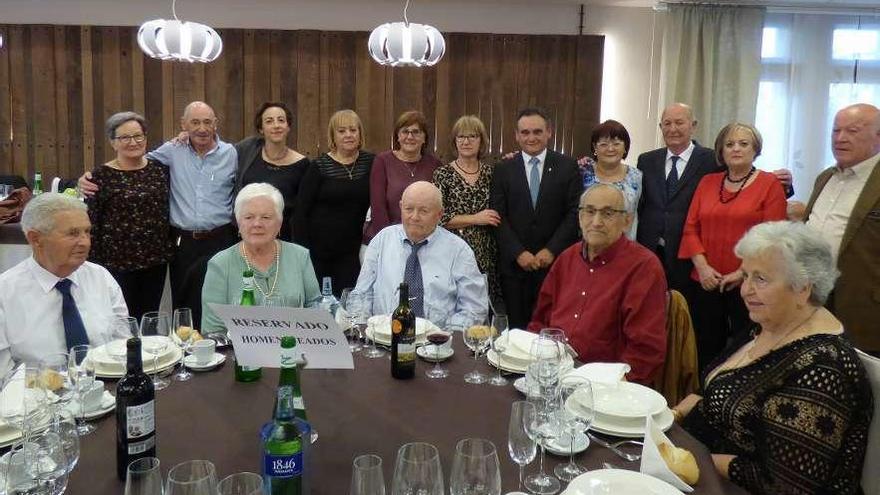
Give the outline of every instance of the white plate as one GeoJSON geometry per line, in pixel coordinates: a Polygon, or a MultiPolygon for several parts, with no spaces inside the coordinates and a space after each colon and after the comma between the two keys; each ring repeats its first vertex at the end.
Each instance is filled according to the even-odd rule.
{"type": "MultiPolygon", "coordinates": [[[[380,332],[375,332],[375,342],[380,345],[389,346],[391,345],[391,334],[384,334],[380,332]]],[[[426,334],[422,333],[416,335],[416,345],[421,346],[427,343],[426,334]]],[[[373,329],[368,327],[365,332],[366,336],[371,339],[373,339],[373,329]]]]}
{"type": "Polygon", "coordinates": [[[594,404],[596,412],[609,416],[624,418],[641,418],[643,423],[645,417],[662,412],[667,406],[665,398],[659,393],[648,387],[630,382],[620,382],[613,384],[607,384],[597,383],[593,385],[594,404]]]}
{"type": "MultiPolygon", "coordinates": [[[[143,361],[144,373],[151,374],[157,371],[161,372],[169,369],[176,365],[183,357],[183,351],[175,345],[172,349],[171,353],[158,359],[158,369],[153,369],[153,358],[151,356],[143,361]]],[[[112,365],[108,365],[101,363],[96,363],[95,370],[96,376],[100,378],[122,378],[125,374],[125,363],[117,363],[112,365]]]]}
{"type": "Polygon", "coordinates": [[[447,360],[454,354],[453,348],[441,347],[438,353],[437,348],[434,344],[427,344],[416,349],[417,355],[426,361],[431,362],[441,362],[447,360]]]}
{"type": "MultiPolygon", "coordinates": [[[[603,434],[627,438],[637,438],[644,437],[645,433],[645,420],[620,420],[615,418],[597,414],[592,423],[590,429],[603,434]]],[[[673,425],[674,419],[671,410],[667,409],[653,416],[653,419],[658,428],[665,432],[673,425]]]]}
{"type": "MultiPolygon", "coordinates": [[[[369,318],[367,322],[367,330],[374,329],[378,338],[386,337],[390,343],[391,333],[391,319],[390,315],[376,315],[369,318]]],[[[429,329],[441,330],[429,321],[425,319],[417,317],[416,320],[416,332],[417,338],[426,334],[429,329]]]]}
{"type": "MultiPolygon", "coordinates": [[[[486,354],[487,359],[490,365],[499,368],[503,371],[520,374],[525,374],[529,364],[523,364],[509,360],[506,354],[501,356],[501,362],[499,367],[498,358],[498,354],[493,350],[489,349],[486,354]]],[[[566,354],[562,366],[563,372],[565,372],[573,367],[573,360],[570,355],[566,354]]]]}
{"type": "Polygon", "coordinates": [[[226,358],[224,354],[215,352],[212,359],[207,364],[199,364],[196,359],[195,355],[191,354],[184,358],[184,365],[194,371],[200,371],[209,370],[214,368],[225,362],[226,358]]]}
{"type": "Polygon", "coordinates": [[[597,495],[601,494],[628,495],[679,495],[683,493],[671,485],[659,479],[634,471],[614,469],[603,469],[590,471],[579,476],[570,482],[567,488],[561,495],[597,495]]]}
{"type": "MultiPolygon", "coordinates": [[[[98,365],[107,366],[116,366],[121,364],[124,369],[125,365],[124,362],[127,351],[127,339],[118,339],[92,349],[89,353],[89,358],[98,365]]],[[[142,337],[142,358],[145,363],[154,357],[145,350],[158,345],[164,344],[164,351],[159,355],[160,360],[171,354],[176,346],[173,339],[166,336],[157,336],[152,335],[142,337]]]]}
{"type": "MultiPolygon", "coordinates": [[[[86,411],[83,416],[86,420],[96,419],[109,413],[115,409],[116,401],[114,396],[109,391],[105,390],[103,393],[100,406],[96,409],[90,411],[86,411]]],[[[68,411],[76,417],[79,417],[79,406],[75,399],[69,403],[66,407],[68,411]]]]}
{"type": "Polygon", "coordinates": [[[575,436],[574,451],[571,450],[571,437],[570,433],[564,433],[555,438],[544,442],[544,446],[548,452],[558,456],[567,456],[585,451],[589,446],[590,442],[586,434],[580,433],[575,436]]]}
{"type": "MultiPolygon", "coordinates": [[[[8,424],[0,425],[0,449],[14,444],[23,437],[20,429],[14,426],[8,424]]],[[[49,426],[51,418],[51,414],[45,414],[39,418],[39,424],[35,427],[34,432],[37,433],[41,432],[49,426]]]]}

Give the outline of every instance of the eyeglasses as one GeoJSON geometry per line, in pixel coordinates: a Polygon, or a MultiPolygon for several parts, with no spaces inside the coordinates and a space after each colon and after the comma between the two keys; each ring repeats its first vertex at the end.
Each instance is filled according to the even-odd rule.
{"type": "Polygon", "coordinates": [[[480,139],[480,135],[475,135],[472,134],[468,135],[460,135],[456,136],[456,140],[460,142],[470,141],[474,141],[480,139]]]}
{"type": "Polygon", "coordinates": [[[400,129],[398,134],[402,135],[414,137],[418,137],[422,135],[423,133],[421,129],[400,129]]]}
{"type": "Polygon", "coordinates": [[[598,213],[603,220],[610,220],[614,218],[616,214],[623,214],[628,212],[625,210],[615,209],[608,207],[597,209],[590,206],[584,207],[579,207],[579,212],[589,217],[594,217],[598,213]]]}
{"type": "Polygon", "coordinates": [[[114,139],[121,142],[125,144],[130,144],[132,141],[139,144],[145,141],[145,134],[135,134],[133,135],[126,135],[118,136],[114,137],[114,139]]]}
{"type": "Polygon", "coordinates": [[[611,147],[619,147],[625,145],[624,141],[617,139],[612,140],[601,140],[596,143],[596,147],[600,149],[605,149],[611,147]]]}

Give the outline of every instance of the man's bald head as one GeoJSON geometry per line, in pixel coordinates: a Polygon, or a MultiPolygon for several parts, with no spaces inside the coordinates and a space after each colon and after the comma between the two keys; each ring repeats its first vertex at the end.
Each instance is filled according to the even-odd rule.
{"type": "Polygon", "coordinates": [[[848,106],[838,111],[835,117],[832,133],[832,150],[839,168],[847,168],[858,164],[880,153],[880,110],[874,105],[863,103],[848,106]]]}
{"type": "Polygon", "coordinates": [[[430,182],[418,181],[405,188],[400,203],[402,224],[409,240],[413,242],[419,242],[432,234],[439,223],[443,211],[442,200],[442,194],[439,189],[430,182]]]}
{"type": "Polygon", "coordinates": [[[677,155],[685,151],[690,144],[692,139],[692,135],[697,124],[692,110],[690,106],[683,103],[675,103],[666,107],[661,115],[660,127],[666,145],[672,153],[677,155]]]}
{"type": "Polygon", "coordinates": [[[211,118],[216,118],[215,112],[212,107],[206,103],[201,101],[192,101],[185,107],[182,118],[185,120],[189,118],[194,111],[201,111],[198,113],[206,112],[210,114],[211,118]]]}
{"type": "Polygon", "coordinates": [[[206,103],[199,101],[193,101],[187,105],[181,118],[181,128],[188,133],[190,143],[199,154],[203,154],[212,149],[216,144],[216,129],[217,119],[214,110],[206,103]]]}

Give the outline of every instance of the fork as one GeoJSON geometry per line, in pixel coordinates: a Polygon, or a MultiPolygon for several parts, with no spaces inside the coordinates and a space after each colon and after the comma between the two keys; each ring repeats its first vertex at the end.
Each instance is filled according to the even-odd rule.
{"type": "Polygon", "coordinates": [[[606,441],[600,438],[588,431],[587,434],[590,440],[602,446],[607,448],[620,457],[630,462],[639,460],[641,458],[641,454],[628,453],[620,449],[620,446],[625,445],[632,445],[643,446],[642,442],[635,440],[624,440],[612,443],[606,441]]]}

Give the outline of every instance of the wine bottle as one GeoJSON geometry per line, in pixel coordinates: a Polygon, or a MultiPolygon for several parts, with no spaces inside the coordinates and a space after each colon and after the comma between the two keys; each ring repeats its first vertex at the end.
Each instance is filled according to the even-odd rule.
{"type": "MultiPolygon", "coordinates": [[[[252,270],[244,270],[242,278],[242,293],[240,303],[241,306],[256,306],[254,288],[254,276],[252,270]]],[[[259,367],[255,367],[239,365],[236,359],[234,371],[235,380],[239,382],[253,382],[259,380],[262,375],[262,369],[259,367]]]]}
{"type": "Polygon", "coordinates": [[[127,373],[116,385],[116,425],[117,475],[120,480],[125,480],[127,468],[132,461],[145,457],[156,457],[155,411],[154,404],[155,390],[151,379],[143,371],[141,348],[141,341],[138,337],[127,340],[127,373]]]}
{"type": "Polygon", "coordinates": [[[415,330],[416,318],[409,305],[408,287],[407,283],[401,283],[399,289],[399,304],[392,314],[391,321],[392,338],[391,343],[391,376],[398,379],[407,379],[415,377],[415,352],[416,334],[415,330]]]}
{"type": "Polygon", "coordinates": [[[308,493],[307,462],[307,451],[309,442],[305,441],[309,433],[308,423],[297,418],[294,411],[293,387],[287,385],[277,388],[276,407],[272,421],[264,426],[261,432],[262,448],[262,473],[265,487],[270,495],[303,495],[308,493]]]}
{"type": "MultiPolygon", "coordinates": [[[[301,391],[298,369],[297,357],[295,350],[297,342],[295,336],[282,336],[281,341],[281,355],[279,381],[278,388],[287,386],[291,387],[294,412],[295,416],[303,420],[307,420],[306,411],[301,391]]],[[[277,399],[275,406],[277,410],[277,399]]]]}
{"type": "Polygon", "coordinates": [[[43,192],[42,177],[41,173],[37,170],[34,175],[34,181],[33,185],[32,194],[34,196],[41,194],[43,192]]]}

